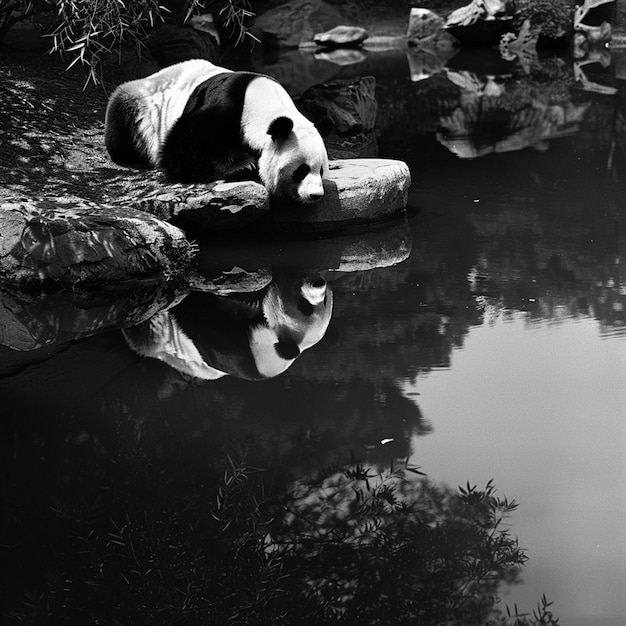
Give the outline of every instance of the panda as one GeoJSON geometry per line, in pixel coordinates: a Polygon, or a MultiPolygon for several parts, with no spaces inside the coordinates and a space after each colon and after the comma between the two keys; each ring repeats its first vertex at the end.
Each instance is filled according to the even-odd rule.
{"type": "Polygon", "coordinates": [[[105,143],[111,159],[117,164],[127,166],[145,166],[162,169],[170,182],[193,183],[258,178],[273,199],[306,204],[322,199],[324,193],[323,180],[328,171],[328,157],[323,139],[332,129],[333,122],[326,116],[315,125],[299,112],[286,90],[271,77],[249,72],[232,71],[200,59],[191,59],[165,68],[148,77],[120,84],[111,95],[105,114],[105,143]]]}
{"type": "Polygon", "coordinates": [[[161,311],[144,323],[122,330],[126,341],[133,351],[142,356],[158,359],[183,374],[205,380],[214,380],[227,375],[249,380],[261,380],[277,376],[286,370],[302,352],[316,344],[325,336],[332,316],[333,302],[332,291],[321,277],[299,279],[283,277],[272,281],[257,301],[249,301],[242,297],[220,296],[204,292],[193,292],[179,304],[169,311],[161,311]]]}

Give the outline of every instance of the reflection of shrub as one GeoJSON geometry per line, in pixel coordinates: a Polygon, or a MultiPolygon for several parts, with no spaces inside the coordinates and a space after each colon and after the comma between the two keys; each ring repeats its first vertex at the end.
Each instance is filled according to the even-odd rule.
{"type": "MultiPolygon", "coordinates": [[[[491,482],[482,490],[469,486],[456,492],[434,485],[422,478],[415,469],[406,467],[381,475],[358,465],[335,473],[311,485],[299,485],[288,504],[277,535],[272,532],[274,549],[279,549],[288,573],[285,583],[305,599],[307,615],[315,617],[311,623],[456,625],[503,624],[508,620],[495,609],[498,585],[515,580],[526,557],[502,522],[518,505],[496,496],[491,482]]],[[[536,617],[542,616],[544,624],[553,624],[547,605],[539,608],[536,617]]],[[[533,623],[534,619],[515,616],[519,625],[533,623]]]]}
{"type": "Polygon", "coordinates": [[[505,616],[494,611],[499,583],[514,580],[526,557],[502,521],[517,505],[497,496],[491,482],[483,491],[469,486],[456,492],[429,484],[415,468],[405,467],[381,475],[359,465],[335,469],[319,480],[299,482],[280,498],[270,494],[267,476],[227,457],[222,464],[195,476],[178,475],[174,466],[160,468],[149,461],[136,460],[134,472],[122,469],[115,489],[73,485],[64,501],[55,501],[49,509],[42,501],[38,516],[25,517],[39,534],[18,521],[23,514],[17,506],[9,512],[11,527],[2,540],[8,545],[6,567],[14,567],[13,586],[3,590],[12,601],[27,586],[29,592],[23,605],[4,615],[9,623],[206,624],[331,624],[480,626],[555,624],[546,602],[533,617],[505,616]]]}
{"type": "Polygon", "coordinates": [[[559,37],[566,33],[572,26],[575,7],[573,0],[517,0],[516,7],[516,23],[520,26],[526,19],[530,20],[531,28],[548,37],[559,37]]]}

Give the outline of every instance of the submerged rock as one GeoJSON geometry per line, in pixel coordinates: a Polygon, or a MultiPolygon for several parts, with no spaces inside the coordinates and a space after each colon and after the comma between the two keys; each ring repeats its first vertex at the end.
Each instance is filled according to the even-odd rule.
{"type": "Polygon", "coordinates": [[[161,274],[173,275],[186,271],[193,254],[192,247],[182,231],[176,227],[142,212],[127,208],[97,205],[82,200],[60,199],[0,203],[0,279],[5,283],[34,286],[47,284],[70,285],[106,284],[161,274]]]}
{"type": "Polygon", "coordinates": [[[373,131],[375,124],[378,106],[375,95],[376,80],[372,75],[353,80],[341,80],[322,85],[316,85],[305,92],[299,102],[299,106],[304,113],[314,119],[325,115],[331,118],[334,124],[333,132],[341,136],[353,136],[363,132],[373,131]]]}

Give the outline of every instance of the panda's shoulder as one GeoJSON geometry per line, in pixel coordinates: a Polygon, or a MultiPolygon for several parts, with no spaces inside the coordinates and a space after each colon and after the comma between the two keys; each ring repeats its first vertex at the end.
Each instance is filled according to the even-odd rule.
{"type": "Polygon", "coordinates": [[[235,106],[241,108],[245,95],[251,84],[255,83],[263,75],[242,71],[228,71],[211,75],[206,77],[194,90],[194,97],[201,99],[207,105],[211,105],[227,107],[235,106]]]}

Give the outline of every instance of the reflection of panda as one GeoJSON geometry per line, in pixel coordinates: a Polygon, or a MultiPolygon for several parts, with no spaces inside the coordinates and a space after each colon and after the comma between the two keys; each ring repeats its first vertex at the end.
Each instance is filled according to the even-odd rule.
{"type": "Polygon", "coordinates": [[[106,112],[105,141],[112,160],[121,165],[145,165],[162,168],[172,182],[209,182],[219,179],[231,180],[249,178],[256,167],[260,179],[273,197],[307,203],[320,199],[323,195],[322,177],[329,171],[327,153],[320,132],[327,135],[333,123],[326,117],[316,126],[301,114],[284,88],[270,77],[247,72],[233,72],[204,60],[192,59],[166,68],[150,76],[122,84],[112,94],[106,112]]]}
{"type": "Polygon", "coordinates": [[[259,305],[238,299],[199,292],[192,293],[171,311],[159,313],[146,322],[123,331],[129,346],[140,355],[159,359],[182,373],[208,380],[216,379],[228,374],[245,379],[262,379],[275,376],[286,370],[302,352],[319,342],[326,333],[331,318],[333,302],[332,293],[322,278],[311,280],[287,280],[273,282],[266,290],[259,305]]]}

